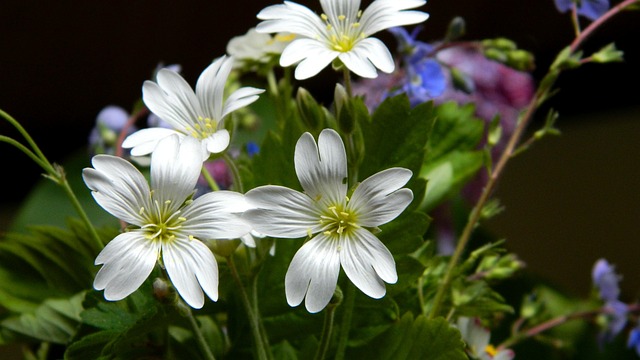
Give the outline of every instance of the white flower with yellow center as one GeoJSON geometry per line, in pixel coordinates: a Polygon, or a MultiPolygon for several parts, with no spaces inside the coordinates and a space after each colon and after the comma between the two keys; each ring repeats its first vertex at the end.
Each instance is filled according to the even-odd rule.
{"type": "Polygon", "coordinates": [[[220,153],[228,147],[230,140],[230,135],[224,126],[226,116],[238,109],[253,103],[264,90],[251,87],[244,87],[235,91],[224,101],[223,97],[226,83],[233,66],[233,57],[222,56],[209,65],[200,76],[196,84],[195,92],[187,82],[176,72],[166,68],[159,70],[156,77],[158,83],[148,80],[143,83],[143,100],[149,110],[171,125],[173,129],[158,127],[142,129],[128,136],[121,145],[125,148],[131,148],[131,156],[143,156],[152,153],[161,139],[173,134],[178,134],[181,138],[190,137],[197,139],[201,144],[202,160],[206,159],[212,153],[220,153]]]}
{"type": "Polygon", "coordinates": [[[424,5],[427,0],[375,0],[364,11],[360,11],[360,0],[320,0],[323,13],[319,16],[306,7],[287,0],[282,4],[270,6],[260,11],[257,17],[263,21],[257,25],[256,30],[263,33],[290,32],[300,36],[285,48],[280,58],[280,65],[285,67],[298,63],[295,72],[295,77],[300,80],[314,76],[337,58],[350,70],[361,77],[373,78],[377,76],[377,68],[386,73],[392,72],[395,67],[391,54],[383,42],[370,36],[384,29],[420,23],[428,19],[428,14],[420,11],[405,11],[424,5]]]}
{"type": "Polygon", "coordinates": [[[114,301],[123,299],[140,287],[159,261],[164,268],[177,291],[187,304],[194,308],[201,308],[204,303],[203,290],[215,302],[218,297],[218,268],[212,252],[202,241],[213,239],[235,239],[252,231],[250,226],[239,214],[246,209],[246,202],[242,194],[228,191],[211,192],[191,200],[202,165],[202,161],[192,154],[201,147],[196,140],[188,139],[181,143],[175,135],[162,141],[151,157],[151,187],[137,167],[122,158],[108,155],[98,155],[92,158],[93,168],[84,168],[83,177],[97,203],[114,216],[131,225],[132,229],[122,233],[109,242],[96,258],[95,265],[103,265],[94,279],[94,289],[104,290],[105,299],[114,301]]]}
{"type": "Polygon", "coordinates": [[[279,56],[286,47],[296,36],[288,33],[279,33],[272,36],[268,34],[258,33],[255,28],[251,28],[243,35],[237,36],[232,38],[227,45],[226,50],[229,55],[236,59],[236,67],[241,67],[244,62],[254,62],[265,63],[269,62],[272,57],[279,56]]]}
{"type": "Polygon", "coordinates": [[[411,203],[413,196],[411,189],[402,188],[412,176],[412,171],[402,168],[391,168],[373,175],[359,184],[349,199],[347,181],[347,160],[344,145],[338,133],[330,129],[324,129],[319,136],[317,145],[311,133],[304,133],[297,143],[294,157],[295,169],[304,193],[286,187],[269,185],[258,187],[249,191],[246,196],[251,208],[242,215],[253,224],[255,230],[267,236],[289,238],[313,237],[302,246],[295,255],[288,269],[285,280],[286,297],[290,306],[298,306],[306,296],[305,305],[308,311],[314,313],[323,309],[329,302],[336,288],[341,265],[350,280],[363,292],[372,298],[381,298],[387,293],[384,282],[394,283],[398,280],[393,256],[381,241],[368,230],[393,220],[411,203]]]}

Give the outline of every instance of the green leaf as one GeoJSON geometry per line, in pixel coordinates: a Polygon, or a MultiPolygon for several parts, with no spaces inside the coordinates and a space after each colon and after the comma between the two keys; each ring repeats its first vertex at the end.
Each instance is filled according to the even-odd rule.
{"type": "Polygon", "coordinates": [[[170,313],[166,311],[174,308],[164,306],[153,298],[150,281],[146,281],[138,290],[123,300],[115,302],[106,302],[99,293],[95,292],[88,294],[83,304],[86,310],[82,312],[80,316],[84,325],[79,335],[68,346],[65,353],[65,359],[72,360],[79,359],[99,358],[103,355],[105,359],[118,358],[130,359],[161,354],[165,348],[163,344],[166,340],[166,336],[153,334],[157,331],[161,334],[165,332],[167,323],[178,324],[185,323],[180,317],[170,318],[170,314],[175,314],[175,309],[170,313]]]}
{"type": "MultiPolygon", "coordinates": [[[[93,263],[96,255],[90,246],[89,235],[83,224],[77,220],[71,219],[68,222],[69,231],[51,226],[35,226],[31,228],[31,234],[26,235],[10,233],[0,240],[0,304],[11,311],[18,313],[32,311],[46,299],[60,297],[68,297],[81,291],[91,288],[94,273],[97,269],[93,263]]],[[[100,231],[100,236],[104,239],[109,239],[117,234],[117,229],[106,228],[100,231]]]]}
{"type": "Polygon", "coordinates": [[[431,218],[426,214],[418,212],[405,212],[393,221],[380,227],[382,231],[376,235],[387,247],[393,255],[398,255],[411,253],[418,249],[424,243],[423,236],[427,231],[431,222],[431,218]]]}
{"type": "Polygon", "coordinates": [[[424,103],[412,108],[406,95],[402,94],[394,97],[386,98],[374,112],[370,123],[364,122],[361,125],[366,152],[359,170],[359,180],[363,180],[374,173],[393,167],[404,167],[414,172],[414,176],[419,173],[425,154],[425,147],[435,119],[432,102],[424,103]]]}
{"type": "Polygon", "coordinates": [[[447,102],[439,105],[435,109],[435,116],[437,117],[429,138],[426,163],[433,162],[449,153],[456,151],[468,151],[475,150],[483,136],[484,126],[484,121],[474,116],[475,108],[474,104],[459,105],[454,102],[447,102]]]}
{"type": "MultiPolygon", "coordinates": [[[[17,214],[10,230],[16,232],[24,232],[32,225],[47,225],[65,227],[70,216],[77,216],[77,212],[62,188],[50,180],[43,177],[36,185],[24,201],[17,214]]],[[[62,163],[70,186],[93,224],[98,227],[105,226],[118,227],[118,220],[108,213],[97,204],[91,195],[91,192],[83,182],[81,174],[83,168],[90,166],[89,159],[86,149],[81,149],[71,155],[62,163]]]]}
{"type": "Polygon", "coordinates": [[[464,345],[459,331],[442,318],[438,318],[430,320],[421,315],[415,318],[411,313],[406,313],[399,321],[386,331],[374,339],[369,345],[349,350],[347,358],[360,359],[393,360],[412,360],[416,359],[427,360],[467,360],[468,358],[464,351],[464,345]]]}
{"type": "Polygon", "coordinates": [[[82,301],[85,294],[81,292],[70,298],[54,299],[47,299],[32,312],[26,312],[3,320],[0,325],[4,328],[27,337],[41,341],[62,344],[66,344],[75,333],[80,322],[80,313],[82,309],[82,301]]]}
{"type": "Polygon", "coordinates": [[[452,151],[434,161],[426,163],[420,174],[421,177],[427,180],[427,189],[425,194],[419,207],[420,211],[429,212],[447,198],[456,193],[467,183],[471,180],[482,166],[484,160],[483,151],[452,151]]]}

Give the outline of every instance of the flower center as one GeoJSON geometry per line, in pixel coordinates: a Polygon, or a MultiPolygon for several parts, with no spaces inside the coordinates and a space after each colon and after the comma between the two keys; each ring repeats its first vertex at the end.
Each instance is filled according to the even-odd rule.
{"type": "Polygon", "coordinates": [[[331,19],[325,14],[321,14],[322,20],[326,23],[327,39],[329,47],[333,50],[341,52],[347,52],[351,50],[359,40],[365,37],[361,30],[359,21],[363,11],[358,11],[355,19],[350,19],[344,15],[340,15],[336,18],[331,19]]]}
{"type": "Polygon", "coordinates": [[[352,231],[360,227],[357,223],[357,216],[351,211],[349,211],[342,206],[330,206],[327,210],[321,217],[320,221],[323,226],[322,232],[328,236],[341,237],[344,233],[345,235],[352,231]]]}
{"type": "Polygon", "coordinates": [[[168,200],[161,204],[157,201],[153,202],[155,206],[151,209],[145,209],[144,207],[140,209],[140,214],[146,214],[148,218],[148,223],[141,227],[146,233],[145,237],[151,241],[158,241],[165,244],[172,242],[176,238],[176,233],[181,227],[183,222],[187,220],[187,219],[178,215],[182,212],[178,210],[171,212],[169,210],[171,202],[172,201],[168,200]]]}
{"type": "Polygon", "coordinates": [[[191,135],[193,137],[200,140],[208,137],[217,131],[217,121],[213,119],[206,117],[198,116],[197,121],[194,122],[193,128],[187,127],[186,129],[191,135]]]}
{"type": "Polygon", "coordinates": [[[497,349],[492,345],[490,344],[485,347],[485,351],[492,359],[497,353],[497,349]]]}

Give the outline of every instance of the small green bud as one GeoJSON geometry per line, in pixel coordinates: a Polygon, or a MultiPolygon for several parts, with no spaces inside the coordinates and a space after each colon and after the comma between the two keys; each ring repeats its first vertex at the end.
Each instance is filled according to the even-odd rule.
{"type": "Polygon", "coordinates": [[[485,57],[487,57],[487,58],[501,63],[505,63],[507,59],[507,55],[503,50],[495,48],[486,48],[484,52],[485,57]]]}
{"type": "Polygon", "coordinates": [[[456,16],[451,21],[448,26],[447,32],[445,36],[446,41],[452,41],[457,39],[463,36],[466,32],[466,25],[465,21],[462,17],[456,16]]]}
{"type": "Polygon", "coordinates": [[[506,64],[511,67],[518,70],[524,71],[528,71],[533,70],[534,66],[534,56],[530,52],[523,50],[514,50],[507,53],[507,59],[506,64]]]}
{"type": "Polygon", "coordinates": [[[615,44],[611,43],[601,49],[595,53],[591,56],[591,60],[598,63],[619,62],[623,61],[623,57],[624,53],[621,51],[616,49],[615,44]]]}
{"type": "Polygon", "coordinates": [[[316,130],[323,127],[324,119],[324,113],[321,108],[321,107],[309,92],[305,88],[299,87],[296,96],[296,100],[301,117],[303,121],[308,128],[312,130],[316,130]]]}
{"type": "Polygon", "coordinates": [[[215,240],[210,242],[212,246],[211,247],[213,252],[218,255],[226,258],[232,255],[241,243],[241,241],[237,239],[232,240],[215,240]]]}
{"type": "Polygon", "coordinates": [[[456,89],[464,92],[468,94],[472,93],[475,89],[475,85],[471,77],[456,68],[450,68],[450,73],[453,84],[456,89]]]}

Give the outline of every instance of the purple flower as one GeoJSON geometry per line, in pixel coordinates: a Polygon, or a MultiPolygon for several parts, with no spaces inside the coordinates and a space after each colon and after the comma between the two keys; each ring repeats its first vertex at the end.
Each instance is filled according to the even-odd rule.
{"type": "Polygon", "coordinates": [[[600,297],[603,301],[613,301],[618,299],[620,292],[618,283],[622,277],[615,273],[615,267],[609,264],[607,260],[603,259],[599,259],[595,264],[592,271],[592,277],[594,285],[598,288],[600,297]]]}
{"type": "Polygon", "coordinates": [[[585,17],[591,20],[596,20],[606,12],[610,8],[609,0],[554,0],[557,9],[562,13],[569,11],[573,6],[577,6],[577,14],[585,17]]]}
{"type": "MultiPolygon", "coordinates": [[[[124,128],[128,121],[129,117],[129,113],[121,107],[113,105],[109,105],[101,110],[96,117],[95,124],[90,133],[89,138],[89,146],[92,154],[111,154],[115,153],[115,146],[120,133],[124,128]]],[[[135,125],[128,129],[127,133],[129,134],[136,130],[135,125]]]]}
{"type": "Polygon", "coordinates": [[[607,260],[603,259],[599,259],[594,265],[592,272],[593,283],[598,290],[599,296],[605,303],[603,307],[605,311],[607,322],[606,327],[602,330],[598,336],[598,341],[601,346],[605,343],[613,340],[624,328],[627,322],[628,305],[618,300],[620,293],[619,285],[618,284],[621,278],[615,271],[614,266],[609,264],[607,260]]]}

